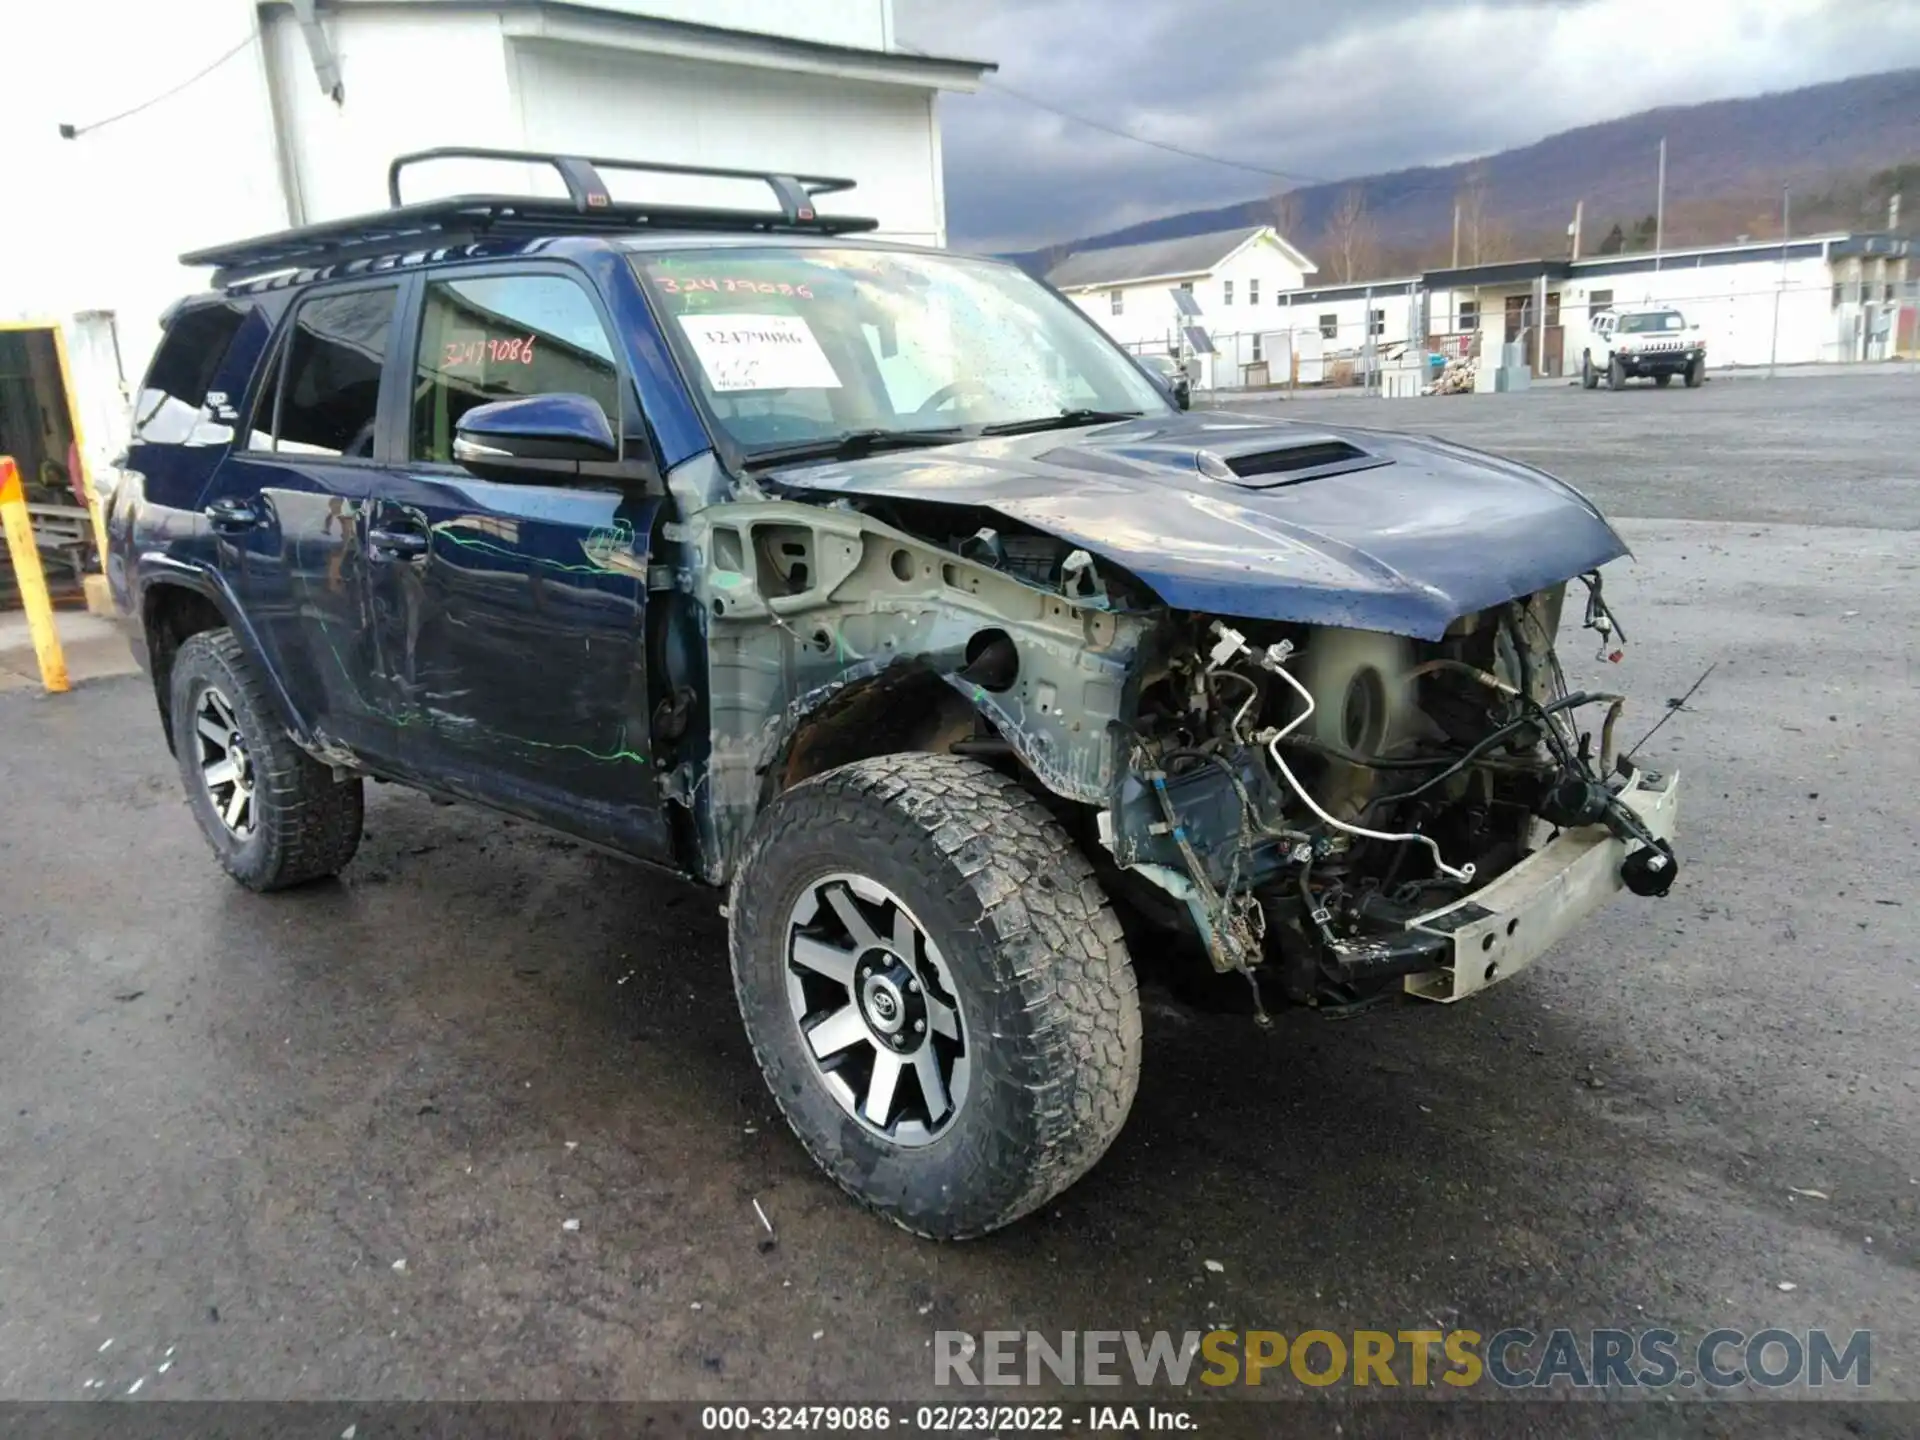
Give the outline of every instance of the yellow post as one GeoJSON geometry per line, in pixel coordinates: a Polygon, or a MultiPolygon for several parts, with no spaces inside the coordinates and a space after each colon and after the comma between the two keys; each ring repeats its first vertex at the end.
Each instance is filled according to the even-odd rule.
{"type": "Polygon", "coordinates": [[[0,514],[25,610],[44,687],[50,693],[65,692],[70,688],[64,658],[55,626],[53,612],[32,529],[18,468],[11,456],[0,456],[0,514]]]}

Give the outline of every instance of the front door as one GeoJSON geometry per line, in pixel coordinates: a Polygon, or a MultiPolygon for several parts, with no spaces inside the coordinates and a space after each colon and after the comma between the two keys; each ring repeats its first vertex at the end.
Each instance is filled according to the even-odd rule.
{"type": "Polygon", "coordinates": [[[383,479],[366,534],[380,662],[402,695],[409,770],[428,785],[477,798],[636,855],[666,855],[668,844],[652,763],[645,629],[649,543],[661,490],[632,460],[593,476],[479,477],[452,461],[453,434],[461,415],[478,404],[538,394],[581,393],[600,402],[620,435],[644,434],[601,305],[567,268],[482,269],[424,282],[412,311],[406,456],[383,479]]]}

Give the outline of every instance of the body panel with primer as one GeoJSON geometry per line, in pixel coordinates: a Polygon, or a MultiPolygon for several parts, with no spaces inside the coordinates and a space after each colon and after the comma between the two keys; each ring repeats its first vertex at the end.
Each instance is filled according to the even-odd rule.
{"type": "Polygon", "coordinates": [[[1141,419],[1082,430],[985,440],[777,472],[768,482],[786,491],[854,499],[892,499],[986,508],[1124,566],[1172,606],[1215,614],[1380,631],[1436,640],[1455,618],[1571,578],[1627,553],[1625,545],[1593,505],[1572,487],[1528,467],[1434,441],[1376,432],[1194,413],[1141,419]],[[1242,480],[1227,469],[1236,458],[1325,440],[1345,441],[1365,456],[1348,469],[1296,479],[1269,473],[1242,480]]]}

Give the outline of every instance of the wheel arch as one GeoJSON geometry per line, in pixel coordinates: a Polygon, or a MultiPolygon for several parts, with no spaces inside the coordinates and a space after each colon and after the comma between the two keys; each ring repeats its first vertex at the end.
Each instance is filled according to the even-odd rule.
{"type": "Polygon", "coordinates": [[[229,589],[215,578],[196,568],[171,566],[146,576],[140,588],[139,614],[146,644],[156,702],[169,750],[174,751],[171,695],[173,664],[180,648],[193,635],[220,628],[229,628],[262,678],[280,721],[298,744],[307,745],[306,734],[277,675],[265,662],[258,638],[229,589]]]}

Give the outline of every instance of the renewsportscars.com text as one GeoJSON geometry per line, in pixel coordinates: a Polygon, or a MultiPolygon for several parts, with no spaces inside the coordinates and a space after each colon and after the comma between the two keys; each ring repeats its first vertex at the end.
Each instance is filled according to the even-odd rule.
{"type": "Polygon", "coordinates": [[[1590,1388],[1619,1389],[1870,1386],[1871,1331],[1714,1330],[1691,1340],[1670,1329],[1509,1329],[1486,1335],[1472,1330],[1238,1331],[1068,1331],[1049,1333],[1004,1330],[936,1332],[933,1341],[934,1384],[942,1386],[1172,1386],[1249,1387],[1291,1381],[1310,1386],[1471,1387],[1489,1384],[1506,1389],[1590,1388]]]}

